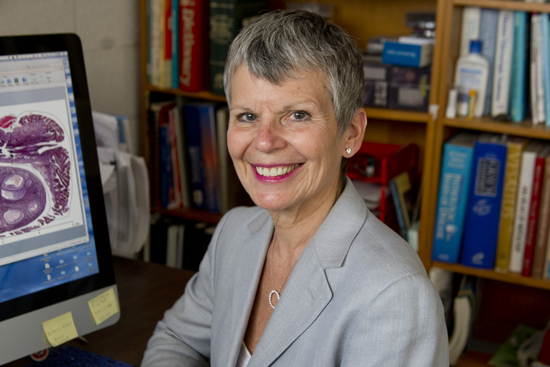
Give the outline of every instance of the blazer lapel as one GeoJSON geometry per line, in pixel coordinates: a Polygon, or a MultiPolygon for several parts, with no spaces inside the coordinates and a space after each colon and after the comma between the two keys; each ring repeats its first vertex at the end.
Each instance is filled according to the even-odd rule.
{"type": "Polygon", "coordinates": [[[219,355],[221,359],[227,361],[227,366],[235,366],[247,326],[263,267],[267,251],[273,232],[273,225],[271,218],[267,212],[263,212],[248,225],[249,235],[238,238],[245,245],[242,253],[237,255],[242,259],[235,261],[234,266],[240,270],[235,269],[231,276],[235,286],[223,293],[223,296],[228,297],[228,301],[225,305],[223,320],[231,321],[227,326],[223,328],[224,332],[222,337],[228,341],[221,344],[227,346],[219,355]]]}
{"type": "Polygon", "coordinates": [[[269,366],[280,355],[311,325],[331,300],[332,294],[323,269],[319,263],[313,246],[308,245],[296,265],[291,275],[276,307],[249,363],[249,367],[260,366],[269,366]]]}

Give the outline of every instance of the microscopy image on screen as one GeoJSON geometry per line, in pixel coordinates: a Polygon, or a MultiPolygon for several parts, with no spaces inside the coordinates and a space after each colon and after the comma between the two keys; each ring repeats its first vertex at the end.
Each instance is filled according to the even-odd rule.
{"type": "Polygon", "coordinates": [[[17,116],[12,114],[0,117],[0,236],[21,234],[50,224],[67,213],[70,194],[71,167],[68,151],[61,145],[65,139],[65,134],[60,124],[55,117],[43,113],[25,112],[17,116]]]}

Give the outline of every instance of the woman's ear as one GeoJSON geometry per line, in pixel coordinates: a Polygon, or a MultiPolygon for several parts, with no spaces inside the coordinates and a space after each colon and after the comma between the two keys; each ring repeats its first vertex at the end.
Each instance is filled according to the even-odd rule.
{"type": "Polygon", "coordinates": [[[359,108],[354,115],[352,122],[345,135],[346,139],[344,146],[345,149],[344,156],[348,158],[354,155],[360,148],[364,138],[365,131],[367,124],[367,119],[365,111],[363,108],[359,108]]]}

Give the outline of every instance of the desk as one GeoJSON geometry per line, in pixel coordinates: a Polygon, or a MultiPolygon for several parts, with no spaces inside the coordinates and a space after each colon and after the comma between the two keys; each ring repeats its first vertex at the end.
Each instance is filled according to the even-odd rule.
{"type": "MultiPolygon", "coordinates": [[[[174,303],[183,293],[186,284],[195,272],[170,268],[162,265],[115,257],[113,261],[119,297],[121,316],[119,322],[112,326],[84,336],[88,340],[87,344],[80,340],[73,340],[67,344],[117,360],[139,366],[148,340],[152,334],[157,322],[163,317],[164,311],[171,307],[174,303]]],[[[10,367],[24,366],[30,363],[30,359],[23,358],[5,365],[10,367]]]]}

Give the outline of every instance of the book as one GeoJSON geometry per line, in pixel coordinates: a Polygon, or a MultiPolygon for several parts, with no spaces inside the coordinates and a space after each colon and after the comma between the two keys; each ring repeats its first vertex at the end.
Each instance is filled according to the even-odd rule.
{"type": "Polygon", "coordinates": [[[210,67],[209,69],[210,49],[207,45],[209,41],[209,26],[210,4],[208,0],[181,0],[179,8],[179,16],[178,16],[180,28],[178,36],[179,60],[180,60],[178,80],[178,85],[181,90],[188,92],[197,92],[209,89],[210,67]]]}
{"type": "Polygon", "coordinates": [[[257,16],[263,11],[269,11],[269,2],[266,0],[210,0],[210,89],[212,93],[224,95],[223,82],[223,74],[225,62],[230,44],[239,31],[243,26],[243,21],[251,17],[257,16]]]}
{"type": "Polygon", "coordinates": [[[170,152],[172,166],[173,182],[173,187],[175,199],[174,200],[174,208],[183,206],[181,197],[182,191],[182,185],[180,173],[179,157],[177,144],[176,137],[176,124],[175,119],[174,110],[177,110],[177,106],[174,105],[168,112],[168,132],[170,144],[170,152]]]}
{"type": "Polygon", "coordinates": [[[390,181],[390,188],[392,195],[401,232],[403,238],[408,241],[408,231],[411,225],[410,220],[410,210],[411,204],[409,199],[408,201],[408,196],[410,196],[411,188],[411,184],[409,174],[408,172],[402,172],[391,180],[390,181]]]}
{"type": "Polygon", "coordinates": [[[200,130],[200,104],[185,104],[183,108],[185,140],[187,159],[189,166],[189,179],[191,199],[191,206],[197,209],[207,210],[205,195],[205,176],[204,169],[201,131],[200,130]]]}
{"type": "Polygon", "coordinates": [[[163,41],[163,36],[162,32],[163,28],[161,25],[162,5],[161,0],[150,0],[149,5],[149,22],[150,26],[149,28],[150,32],[149,39],[150,40],[148,49],[149,61],[148,74],[150,83],[155,86],[160,87],[161,53],[161,44],[163,41]]]}
{"type": "Polygon", "coordinates": [[[513,16],[514,12],[509,10],[499,10],[499,15],[497,31],[497,38],[496,45],[492,92],[491,116],[495,118],[508,115],[511,72],[512,54],[514,30],[513,16]]]}
{"type": "Polygon", "coordinates": [[[172,224],[168,226],[167,233],[167,239],[166,260],[165,265],[170,267],[177,268],[182,268],[183,243],[184,224],[172,224]]]}
{"type": "Polygon", "coordinates": [[[219,181],[218,162],[217,131],[217,126],[215,114],[215,105],[211,103],[202,103],[199,105],[201,142],[202,148],[202,155],[204,171],[204,191],[207,211],[218,213],[220,212],[219,197],[219,181]]]}
{"type": "Polygon", "coordinates": [[[512,137],[507,143],[507,157],[506,161],[504,185],[500,216],[496,258],[495,270],[504,273],[508,272],[511,245],[513,233],[516,202],[521,160],[523,150],[528,141],[528,139],[512,137]]]}
{"type": "Polygon", "coordinates": [[[161,88],[168,89],[172,87],[172,0],[163,0],[164,12],[163,24],[164,30],[163,32],[164,36],[162,64],[161,84],[161,88]]]}
{"type": "Polygon", "coordinates": [[[470,132],[462,132],[452,138],[444,144],[437,208],[433,245],[432,260],[457,263],[459,259],[459,254],[462,237],[468,191],[469,187],[473,154],[473,148],[478,135],[470,132]]]}
{"type": "Polygon", "coordinates": [[[219,177],[220,191],[219,195],[220,207],[220,213],[225,213],[230,209],[229,204],[230,197],[229,196],[229,169],[230,161],[227,145],[227,131],[229,119],[229,109],[227,105],[219,107],[216,111],[216,121],[218,158],[219,168],[219,177]]]}
{"type": "Polygon", "coordinates": [[[539,216],[538,223],[535,246],[533,257],[533,263],[531,277],[539,279],[543,278],[544,267],[547,249],[550,224],[550,146],[546,146],[541,152],[540,156],[544,161],[544,174],[542,182],[542,192],[540,200],[539,216]]]}
{"type": "Polygon", "coordinates": [[[512,243],[510,254],[509,272],[521,273],[523,266],[524,255],[529,214],[529,209],[532,193],[535,164],[537,154],[542,147],[541,141],[532,141],[525,147],[522,156],[517,196],[512,243]]]}
{"type": "Polygon", "coordinates": [[[502,198],[507,149],[505,136],[492,134],[482,134],[475,143],[466,215],[461,255],[461,264],[468,266],[490,269],[494,267],[498,234],[498,228],[502,198]]]}
{"type": "Polygon", "coordinates": [[[480,16],[479,34],[479,38],[482,42],[481,55],[486,58],[489,64],[489,69],[487,83],[485,102],[483,110],[483,115],[490,115],[491,113],[492,92],[494,64],[495,55],[496,39],[498,20],[498,9],[482,8],[480,16]]]}
{"type": "Polygon", "coordinates": [[[526,87],[528,55],[528,50],[529,42],[527,38],[529,34],[528,29],[528,17],[526,12],[522,11],[514,11],[514,28],[512,60],[510,96],[510,116],[512,121],[517,122],[522,122],[526,114],[526,87]]]}
{"type": "Polygon", "coordinates": [[[171,0],[172,13],[171,22],[172,40],[171,57],[172,63],[171,68],[172,72],[171,79],[171,88],[175,89],[179,89],[179,69],[180,71],[179,62],[179,43],[180,39],[179,34],[180,29],[179,12],[179,0],[171,0]]]}
{"type": "Polygon", "coordinates": [[[530,73],[531,109],[531,113],[533,124],[546,123],[545,99],[544,76],[542,34],[542,22],[540,14],[533,14],[531,17],[531,48],[530,55],[531,59],[530,64],[530,73]]]}
{"type": "Polygon", "coordinates": [[[543,75],[544,95],[545,117],[544,123],[548,126],[550,126],[550,61],[549,38],[549,23],[548,14],[544,13],[540,13],[541,25],[541,33],[542,55],[543,75]]]}
{"type": "Polygon", "coordinates": [[[470,50],[470,41],[479,39],[480,33],[480,28],[481,8],[479,7],[465,6],[462,11],[462,16],[460,50],[460,56],[465,56],[469,54],[470,50]]]}
{"type": "Polygon", "coordinates": [[[169,126],[166,124],[159,127],[160,134],[159,138],[160,146],[160,169],[161,207],[168,209],[172,209],[178,206],[175,196],[175,190],[173,178],[173,169],[171,153],[171,144],[169,134],[169,126]]]}
{"type": "Polygon", "coordinates": [[[531,198],[529,206],[528,220],[527,224],[525,246],[523,263],[522,276],[530,277],[532,272],[532,265],[538,222],[539,217],[540,201],[545,164],[545,160],[542,156],[542,151],[536,154],[533,178],[531,198]]]}
{"type": "Polygon", "coordinates": [[[172,110],[175,123],[175,143],[177,155],[177,160],[179,176],[179,180],[181,187],[180,199],[183,207],[189,207],[191,201],[190,196],[188,172],[188,165],[186,152],[184,128],[184,123],[182,110],[184,102],[182,98],[176,98],[176,105],[172,110]]]}

